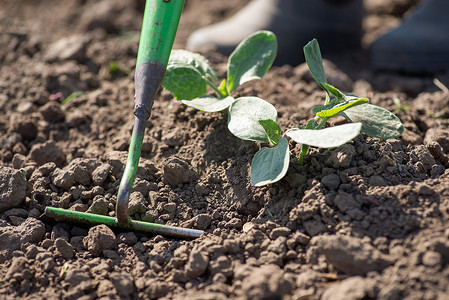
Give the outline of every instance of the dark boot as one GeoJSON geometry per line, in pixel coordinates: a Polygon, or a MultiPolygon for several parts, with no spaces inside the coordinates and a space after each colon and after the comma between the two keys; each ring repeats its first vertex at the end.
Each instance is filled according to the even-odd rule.
{"type": "Polygon", "coordinates": [[[196,50],[204,46],[215,46],[219,52],[229,55],[242,40],[254,32],[263,29],[273,31],[278,39],[278,53],[276,63],[281,64],[287,63],[294,64],[303,61],[302,47],[314,38],[318,39],[323,53],[359,46],[362,32],[363,4],[361,0],[253,0],[235,15],[225,21],[199,29],[190,36],[187,43],[187,49],[196,50]]]}
{"type": "Polygon", "coordinates": [[[411,72],[428,72],[445,71],[449,70],[449,0],[427,0],[416,9],[416,11],[397,28],[382,36],[373,43],[371,50],[373,66],[377,69],[382,69],[411,72]]]}

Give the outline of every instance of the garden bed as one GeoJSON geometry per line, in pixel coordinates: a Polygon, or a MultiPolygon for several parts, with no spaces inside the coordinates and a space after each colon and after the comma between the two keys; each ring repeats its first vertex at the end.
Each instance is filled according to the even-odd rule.
{"type": "MultiPolygon", "coordinates": [[[[129,299],[443,299],[449,298],[449,90],[449,74],[417,75],[377,72],[371,69],[367,49],[324,56],[328,81],[344,91],[368,97],[372,103],[394,112],[403,122],[405,130],[401,138],[384,141],[360,135],[351,142],[334,149],[313,149],[301,165],[296,159],[301,146],[289,141],[293,154],[287,176],[277,183],[264,187],[250,186],[249,167],[254,154],[264,145],[238,139],[228,132],[224,113],[202,113],[174,100],[170,92],[162,91],[157,97],[146,130],[138,174],[129,203],[133,219],[204,230],[205,234],[198,239],[184,240],[135,232],[113,231],[104,225],[91,228],[40,218],[46,205],[114,216],[116,196],[127,155],[133,121],[134,72],[144,1],[5,1],[0,10],[0,248],[0,294],[2,299],[33,298],[91,299],[106,297],[129,299]]],[[[279,112],[279,125],[285,129],[305,124],[312,117],[311,108],[322,103],[323,93],[308,72],[305,64],[273,67],[262,80],[246,83],[236,91],[238,96],[255,95],[273,104],[279,112]]],[[[174,48],[183,48],[188,35],[196,28],[222,19],[238,10],[247,1],[187,0],[174,48]]],[[[367,1],[364,45],[398,22],[414,1],[367,1]]],[[[226,57],[206,48],[203,53],[222,77],[226,70],[226,57]]],[[[343,117],[330,123],[344,123],[343,117]]]]}

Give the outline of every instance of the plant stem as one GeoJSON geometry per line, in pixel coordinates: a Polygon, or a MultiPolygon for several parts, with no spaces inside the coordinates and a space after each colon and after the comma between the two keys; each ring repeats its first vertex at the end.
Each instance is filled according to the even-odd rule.
{"type": "Polygon", "coordinates": [[[205,78],[207,83],[217,94],[220,98],[221,99],[223,99],[227,97],[228,95],[224,93],[223,93],[211,82],[206,78],[205,78]]]}
{"type": "MultiPolygon", "coordinates": [[[[309,146],[304,144],[302,145],[301,146],[301,150],[299,158],[299,163],[302,164],[304,156],[308,154],[309,146]]],[[[321,122],[312,130],[317,130],[321,129],[324,125],[324,124],[331,118],[327,117],[322,118],[317,116],[315,119],[315,121],[317,121],[321,119],[321,122]]]]}

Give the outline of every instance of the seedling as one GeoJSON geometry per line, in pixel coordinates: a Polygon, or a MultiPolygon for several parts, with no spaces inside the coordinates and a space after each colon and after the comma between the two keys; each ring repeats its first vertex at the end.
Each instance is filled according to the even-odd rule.
{"type": "Polygon", "coordinates": [[[205,57],[199,54],[184,50],[173,50],[170,57],[164,79],[162,84],[164,88],[173,93],[176,99],[187,105],[202,111],[209,112],[215,112],[222,111],[230,107],[234,103],[240,100],[246,100],[247,97],[234,99],[231,94],[238,87],[244,83],[252,80],[262,78],[271,66],[275,58],[277,49],[277,43],[275,35],[271,32],[267,31],[260,31],[253,34],[239,44],[229,58],[227,66],[227,79],[223,79],[218,85],[216,74],[205,57]],[[215,92],[215,96],[207,95],[207,87],[209,87],[215,92]]]}
{"type": "MultiPolygon", "coordinates": [[[[310,146],[325,148],[334,148],[349,142],[361,132],[369,136],[382,139],[386,139],[399,137],[403,131],[403,126],[400,120],[392,113],[380,107],[368,104],[369,100],[352,94],[346,94],[328,83],[323,67],[321,54],[318,42],[315,38],[304,47],[305,60],[314,79],[325,92],[325,98],[324,105],[313,107],[312,111],[315,115],[304,128],[300,127],[286,131],[285,135],[301,145],[301,149],[298,161],[302,164],[304,156],[308,153],[310,146]],[[321,129],[329,119],[338,116],[342,116],[352,123],[321,129]]],[[[271,144],[275,147],[269,148],[263,148],[257,152],[253,159],[251,169],[251,184],[257,186],[265,185],[278,181],[286,174],[289,163],[289,153],[288,142],[285,137],[281,137],[280,129],[278,125],[270,120],[261,120],[271,144]]]]}
{"type": "Polygon", "coordinates": [[[277,123],[277,112],[273,105],[257,97],[245,97],[235,98],[230,94],[240,85],[251,80],[261,78],[271,66],[276,54],[276,39],[273,33],[266,31],[259,31],[242,41],[229,58],[227,79],[217,85],[216,75],[206,58],[198,54],[183,50],[174,50],[171,55],[164,80],[162,85],[184,104],[206,112],[216,112],[228,109],[228,128],[232,134],[241,139],[269,143],[272,147],[264,147],[255,154],[251,166],[251,185],[261,186],[276,182],[283,178],[287,172],[290,160],[289,143],[285,135],[301,145],[299,160],[301,164],[310,147],[333,148],[349,142],[361,132],[373,137],[384,139],[399,137],[403,131],[403,125],[397,117],[385,109],[369,104],[369,100],[352,94],[346,94],[328,83],[323,67],[321,54],[317,40],[313,40],[304,47],[304,54],[311,73],[318,84],[325,92],[324,105],[315,107],[311,110],[315,115],[304,128],[300,127],[288,130],[282,136],[280,127],[277,123]],[[328,120],[336,116],[344,116],[350,123],[329,128],[322,129],[328,120]],[[216,96],[206,95],[208,85],[215,92],[216,96]]]}

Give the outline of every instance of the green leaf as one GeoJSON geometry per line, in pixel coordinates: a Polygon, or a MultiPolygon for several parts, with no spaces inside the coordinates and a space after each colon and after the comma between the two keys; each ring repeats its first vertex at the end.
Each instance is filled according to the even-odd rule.
{"type": "Polygon", "coordinates": [[[66,105],[72,100],[78,97],[80,97],[84,95],[84,92],[80,91],[76,91],[72,93],[64,99],[61,103],[62,106],[66,105]]]}
{"type": "Polygon", "coordinates": [[[207,80],[198,70],[191,66],[187,66],[173,65],[173,64],[168,66],[162,83],[163,87],[175,95],[175,99],[189,100],[205,95],[207,92],[207,80]]]}
{"type": "Polygon", "coordinates": [[[317,106],[312,108],[312,112],[318,116],[321,117],[331,117],[335,116],[341,112],[351,107],[369,102],[370,101],[366,98],[359,98],[355,99],[336,104],[337,103],[331,103],[327,105],[321,106],[317,106]]]}
{"type": "Polygon", "coordinates": [[[281,137],[281,129],[279,125],[274,121],[270,119],[266,119],[268,120],[260,120],[259,122],[263,127],[267,134],[269,141],[275,146],[278,144],[281,137]]]}
{"type": "Polygon", "coordinates": [[[322,88],[326,90],[325,85],[327,83],[327,79],[324,70],[320,48],[317,40],[313,39],[303,48],[306,62],[312,75],[315,80],[322,88]]]}
{"type": "Polygon", "coordinates": [[[229,96],[230,94],[228,90],[227,91],[226,81],[224,78],[218,87],[218,90],[224,95],[225,95],[229,96]]]}
{"type": "Polygon", "coordinates": [[[357,136],[360,132],[362,125],[361,123],[350,123],[319,130],[299,129],[294,129],[288,130],[285,134],[291,138],[297,143],[312,146],[323,148],[332,148],[337,147],[346,143],[350,141],[357,136]]]}
{"type": "Polygon", "coordinates": [[[377,106],[369,104],[365,104],[349,108],[340,114],[352,122],[362,122],[362,127],[361,131],[369,136],[382,139],[397,138],[403,133],[404,129],[400,119],[389,111],[377,106]]]}
{"type": "Polygon", "coordinates": [[[214,83],[217,81],[217,77],[208,60],[203,56],[197,53],[194,53],[186,50],[176,49],[172,50],[167,67],[174,65],[181,67],[186,66],[191,66],[197,70],[201,74],[211,79],[214,83]]]}
{"type": "Polygon", "coordinates": [[[212,96],[203,96],[203,97],[192,99],[194,100],[182,100],[181,102],[196,109],[207,112],[216,112],[221,111],[229,107],[235,100],[233,97],[227,97],[223,99],[219,99],[212,96]]]}
{"type": "Polygon", "coordinates": [[[340,90],[333,86],[327,83],[324,83],[322,86],[323,89],[329,93],[333,95],[339,100],[345,99],[345,95],[340,90]]]}
{"type": "Polygon", "coordinates": [[[289,152],[288,142],[286,138],[281,138],[277,146],[270,148],[261,148],[255,155],[251,164],[251,185],[256,186],[262,186],[276,182],[284,177],[288,169],[290,157],[289,152]]]}
{"type": "Polygon", "coordinates": [[[228,124],[228,128],[232,134],[241,139],[263,142],[270,142],[263,127],[258,121],[270,119],[276,122],[277,120],[277,112],[274,106],[262,99],[257,97],[242,97],[237,99],[229,108],[228,124]]]}
{"type": "Polygon", "coordinates": [[[258,31],[250,36],[240,43],[230,56],[228,63],[228,90],[231,92],[244,83],[251,80],[262,78],[271,66],[275,58],[277,50],[277,40],[275,35],[269,31],[258,31]]]}

